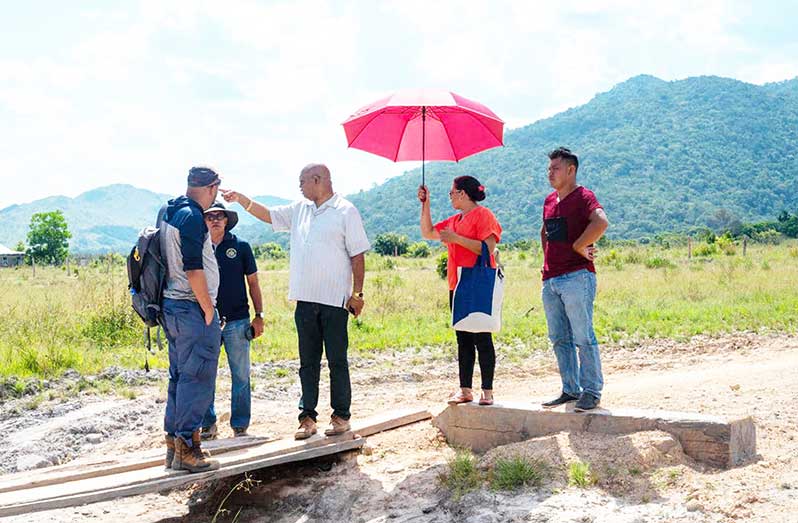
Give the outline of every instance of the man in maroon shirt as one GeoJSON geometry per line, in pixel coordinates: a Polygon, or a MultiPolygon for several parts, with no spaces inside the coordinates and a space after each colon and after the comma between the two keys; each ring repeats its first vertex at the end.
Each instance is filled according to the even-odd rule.
{"type": "Polygon", "coordinates": [[[543,408],[551,408],[576,400],[575,411],[590,411],[599,405],[603,383],[598,343],[594,332],[592,317],[596,286],[595,268],[593,263],[595,251],[594,245],[608,228],[608,219],[593,192],[577,184],[578,157],[568,149],[561,147],[551,152],[548,173],[549,181],[554,190],[545,200],[543,211],[543,226],[541,230],[541,239],[544,255],[542,298],[547,321],[549,338],[553,345],[562,381],[562,391],[559,397],[543,404],[543,408]]]}

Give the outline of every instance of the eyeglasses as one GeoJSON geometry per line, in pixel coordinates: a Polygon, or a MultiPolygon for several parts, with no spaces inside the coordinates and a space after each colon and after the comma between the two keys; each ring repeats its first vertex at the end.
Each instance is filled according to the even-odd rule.
{"type": "Polygon", "coordinates": [[[448,193],[450,197],[454,195],[455,193],[459,193],[463,191],[462,190],[456,189],[454,190],[450,190],[449,193],[448,193]]]}
{"type": "Polygon", "coordinates": [[[208,221],[222,221],[227,218],[226,213],[221,212],[219,213],[211,213],[205,214],[205,219],[208,221]]]}

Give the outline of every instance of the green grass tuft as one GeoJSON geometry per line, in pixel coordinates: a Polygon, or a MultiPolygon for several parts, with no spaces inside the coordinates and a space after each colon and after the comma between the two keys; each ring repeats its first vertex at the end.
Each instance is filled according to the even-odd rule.
{"type": "Polygon", "coordinates": [[[493,468],[490,479],[491,488],[495,490],[512,490],[527,486],[537,487],[541,485],[544,477],[545,469],[543,462],[539,461],[531,461],[521,457],[514,457],[507,459],[503,458],[497,460],[493,468]]]}
{"type": "Polygon", "coordinates": [[[593,485],[598,481],[591,469],[590,464],[580,461],[576,461],[569,463],[567,471],[568,477],[568,484],[571,486],[575,486],[581,488],[586,488],[593,485]]]}
{"type": "Polygon", "coordinates": [[[455,499],[458,499],[468,492],[477,489],[483,481],[483,477],[477,467],[477,460],[473,453],[467,449],[459,449],[452,458],[447,461],[446,471],[441,477],[442,484],[453,493],[455,499]]]}

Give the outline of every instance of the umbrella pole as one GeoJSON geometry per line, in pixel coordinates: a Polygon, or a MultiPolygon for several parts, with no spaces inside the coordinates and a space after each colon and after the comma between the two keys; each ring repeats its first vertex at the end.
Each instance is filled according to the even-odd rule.
{"type": "Polygon", "coordinates": [[[422,106],[422,186],[425,186],[425,133],[426,111],[426,106],[422,106]]]}

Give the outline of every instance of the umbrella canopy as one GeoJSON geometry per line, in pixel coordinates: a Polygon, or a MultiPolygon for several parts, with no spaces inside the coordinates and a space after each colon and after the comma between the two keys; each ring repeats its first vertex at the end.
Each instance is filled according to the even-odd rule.
{"type": "Polygon", "coordinates": [[[361,108],[343,123],[349,146],[396,161],[450,160],[456,161],[484,150],[503,145],[503,121],[486,106],[448,91],[438,90],[408,90],[399,92],[361,108]]]}

